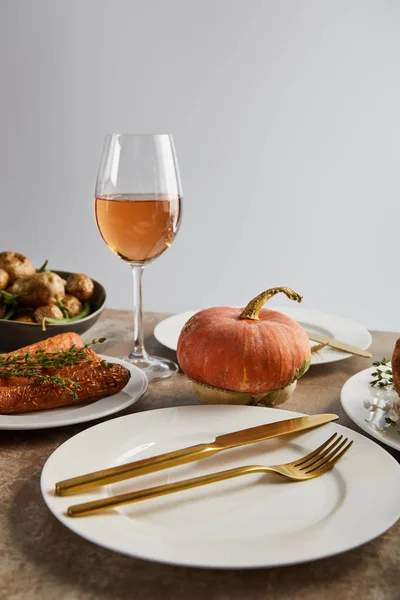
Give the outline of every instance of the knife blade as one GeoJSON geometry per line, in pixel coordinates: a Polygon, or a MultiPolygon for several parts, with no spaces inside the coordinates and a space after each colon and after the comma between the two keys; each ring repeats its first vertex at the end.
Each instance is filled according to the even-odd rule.
{"type": "Polygon", "coordinates": [[[104,485],[184,464],[209,457],[227,449],[258,442],[284,435],[305,430],[323,425],[337,419],[337,414],[319,414],[294,418],[245,429],[218,436],[212,443],[199,444],[167,453],[82,475],[55,483],[55,494],[59,496],[67,496],[79,493],[104,485]]]}
{"type": "Polygon", "coordinates": [[[367,358],[371,358],[372,354],[367,351],[337,340],[328,336],[323,335],[313,332],[306,331],[310,340],[314,341],[319,343],[326,344],[336,349],[353,354],[367,358]]]}

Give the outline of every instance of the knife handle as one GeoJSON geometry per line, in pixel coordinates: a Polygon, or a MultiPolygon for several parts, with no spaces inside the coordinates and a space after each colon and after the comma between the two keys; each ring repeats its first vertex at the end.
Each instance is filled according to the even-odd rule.
{"type": "Polygon", "coordinates": [[[220,452],[223,448],[212,443],[208,444],[199,444],[167,453],[101,470],[79,476],[61,481],[55,484],[55,495],[60,496],[68,496],[76,494],[108,484],[147,474],[161,470],[181,465],[208,457],[220,452]]]}

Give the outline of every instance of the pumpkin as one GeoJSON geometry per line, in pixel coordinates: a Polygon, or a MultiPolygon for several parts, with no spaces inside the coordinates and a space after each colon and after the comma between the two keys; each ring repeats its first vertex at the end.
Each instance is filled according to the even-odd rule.
{"type": "Polygon", "coordinates": [[[302,297],[291,288],[279,287],[267,290],[249,302],[246,308],[218,307],[202,310],[190,318],[180,333],[177,349],[177,356],[180,367],[192,381],[195,391],[204,403],[251,404],[277,405],[290,397],[296,386],[297,381],[308,369],[311,355],[309,339],[304,329],[297,322],[280,312],[263,308],[264,302],[281,291],[290,299],[301,302],[302,297]]]}

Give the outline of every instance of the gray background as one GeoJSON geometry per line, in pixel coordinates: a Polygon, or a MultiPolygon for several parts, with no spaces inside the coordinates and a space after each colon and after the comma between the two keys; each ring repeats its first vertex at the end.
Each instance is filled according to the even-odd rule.
{"type": "MultiPolygon", "coordinates": [[[[93,191],[104,134],[111,132],[169,132],[174,135],[184,188],[184,211],[181,229],[173,247],[145,270],[144,291],[145,309],[175,312],[219,304],[242,304],[267,287],[289,284],[304,295],[303,306],[348,317],[372,328],[400,330],[398,269],[400,110],[400,5],[399,1],[369,0],[158,0],[0,0],[0,173],[1,179],[0,248],[25,252],[39,265],[45,257],[53,268],[86,272],[104,283],[109,293],[109,306],[128,308],[132,300],[129,267],[112,255],[99,236],[93,217],[93,191]]],[[[272,302],[287,302],[281,296],[272,302]]]]}

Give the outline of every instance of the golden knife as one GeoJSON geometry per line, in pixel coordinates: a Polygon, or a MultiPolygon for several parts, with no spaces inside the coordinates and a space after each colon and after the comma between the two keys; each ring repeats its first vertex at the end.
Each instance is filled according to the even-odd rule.
{"type": "Polygon", "coordinates": [[[280,421],[250,428],[218,436],[212,443],[205,443],[196,445],[148,458],[97,471],[61,481],[55,484],[55,494],[59,496],[67,496],[83,492],[107,484],[113,483],[134,477],[177,466],[212,456],[222,451],[244,445],[258,442],[283,435],[297,432],[320,426],[339,418],[336,414],[319,414],[280,421]]]}
{"type": "Polygon", "coordinates": [[[333,348],[346,352],[367,358],[371,358],[372,354],[367,351],[339,341],[333,338],[327,336],[312,332],[307,331],[307,334],[310,340],[320,343],[325,344],[333,348]]]}

